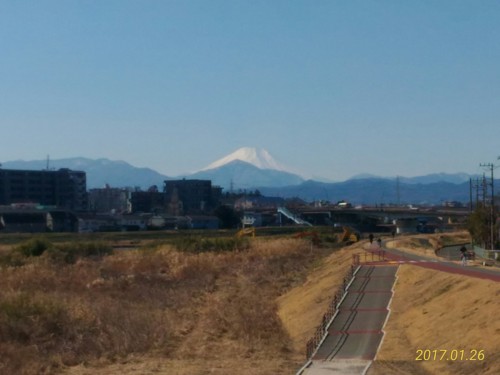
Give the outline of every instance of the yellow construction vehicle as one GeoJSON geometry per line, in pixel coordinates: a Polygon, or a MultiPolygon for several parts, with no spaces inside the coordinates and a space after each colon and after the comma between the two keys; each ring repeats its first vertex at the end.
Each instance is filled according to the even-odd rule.
{"type": "Polygon", "coordinates": [[[351,228],[344,226],[342,235],[340,237],[340,241],[343,242],[348,242],[352,243],[360,241],[359,240],[359,234],[357,233],[351,228]]]}
{"type": "Polygon", "coordinates": [[[240,238],[246,236],[250,236],[255,237],[256,232],[255,227],[246,227],[248,228],[243,228],[236,233],[236,237],[240,238]]]}

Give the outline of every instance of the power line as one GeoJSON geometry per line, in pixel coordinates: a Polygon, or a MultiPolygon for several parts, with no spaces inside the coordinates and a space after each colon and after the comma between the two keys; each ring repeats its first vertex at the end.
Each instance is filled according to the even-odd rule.
{"type": "MultiPolygon", "coordinates": [[[[491,249],[494,250],[494,212],[495,208],[494,197],[494,171],[495,167],[493,163],[481,163],[480,165],[481,167],[489,169],[491,173],[491,182],[488,184],[486,182],[486,178],[483,173],[483,178],[484,190],[486,191],[488,185],[491,187],[490,211],[490,239],[491,249]]],[[[484,199],[486,195],[484,191],[484,199]]]]}

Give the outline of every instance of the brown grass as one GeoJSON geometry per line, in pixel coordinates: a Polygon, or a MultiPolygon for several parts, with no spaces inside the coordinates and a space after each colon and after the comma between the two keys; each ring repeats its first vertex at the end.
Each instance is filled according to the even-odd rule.
{"type": "Polygon", "coordinates": [[[460,232],[438,234],[405,235],[392,240],[387,241],[386,247],[401,250],[405,252],[421,255],[431,258],[439,259],[435,252],[445,246],[447,246],[466,243],[470,241],[470,235],[465,231],[460,232]]]}
{"type": "Polygon", "coordinates": [[[159,367],[172,374],[213,373],[206,368],[212,366],[216,374],[235,373],[232,358],[237,358],[241,374],[288,374],[296,369],[302,358],[295,348],[295,343],[279,317],[277,297],[302,282],[310,266],[332,251],[312,249],[308,241],[292,239],[254,239],[247,250],[192,253],[182,253],[167,244],[142,250],[118,252],[100,259],[80,258],[73,264],[60,263],[45,255],[28,259],[19,267],[3,267],[0,271],[1,288],[0,293],[0,372],[22,374],[65,372],[78,373],[111,373],[129,371],[120,367],[142,368],[138,373],[154,372],[159,367]],[[134,365],[136,361],[147,361],[151,366],[134,365]]]}
{"type": "Polygon", "coordinates": [[[404,265],[399,269],[394,298],[391,307],[392,311],[386,329],[386,334],[378,356],[369,373],[370,375],[403,374],[500,374],[500,355],[499,351],[500,333],[500,320],[497,315],[500,310],[500,284],[495,282],[435,271],[415,266],[404,265]],[[484,350],[485,361],[447,361],[443,360],[415,361],[417,349],[426,350],[464,350],[468,356],[471,350],[484,350]]]}
{"type": "Polygon", "coordinates": [[[305,283],[292,289],[278,299],[280,308],[279,314],[292,340],[294,351],[301,354],[298,358],[304,362],[305,354],[305,344],[310,339],[314,332],[316,327],[320,324],[321,319],[338,288],[342,282],[345,275],[352,262],[352,254],[361,252],[365,242],[359,242],[359,243],[349,246],[338,251],[324,259],[309,275],[305,283]]]}
{"type": "MultiPolygon", "coordinates": [[[[70,374],[137,375],[161,373],[176,375],[234,375],[276,375],[293,373],[303,364],[305,344],[314,331],[351,262],[351,256],[366,246],[363,242],[338,250],[311,248],[308,240],[256,238],[244,251],[179,252],[172,246],[161,244],[135,251],[122,251],[103,258],[80,258],[73,264],[61,263],[47,255],[23,260],[23,266],[0,268],[0,374],[50,374],[60,372],[70,374]]],[[[500,290],[498,284],[411,266],[401,266],[386,336],[376,361],[369,374],[500,374],[498,347],[500,328],[498,317],[500,290]],[[485,350],[486,360],[475,362],[415,361],[416,349],[485,350]]],[[[435,246],[425,237],[419,236],[406,243],[416,253],[435,246]]],[[[456,237],[445,237],[442,241],[457,241],[456,237]]]]}

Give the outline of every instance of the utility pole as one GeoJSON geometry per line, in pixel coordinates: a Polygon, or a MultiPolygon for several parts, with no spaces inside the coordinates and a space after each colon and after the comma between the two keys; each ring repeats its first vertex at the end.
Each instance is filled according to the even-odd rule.
{"type": "Polygon", "coordinates": [[[486,203],[487,187],[486,177],[484,173],[483,172],[482,185],[482,197],[483,207],[486,207],[486,203]]]}
{"type": "MultiPolygon", "coordinates": [[[[491,186],[491,192],[490,213],[490,234],[491,250],[495,249],[494,248],[494,194],[494,170],[495,166],[491,163],[484,163],[479,165],[482,167],[487,168],[490,170],[491,174],[491,181],[489,185],[491,186]]],[[[486,187],[486,182],[485,184],[485,189],[486,187]]],[[[486,193],[483,194],[486,195],[486,193]]]]}
{"type": "Polygon", "coordinates": [[[476,208],[479,207],[479,203],[480,191],[482,187],[482,186],[480,183],[480,182],[479,178],[475,178],[472,184],[472,189],[475,189],[476,194],[475,195],[475,206],[476,208]]]}
{"type": "Polygon", "coordinates": [[[397,177],[397,181],[396,179],[397,187],[397,202],[398,208],[401,204],[400,199],[400,179],[398,175],[397,177]]]}
{"type": "Polygon", "coordinates": [[[470,178],[469,181],[469,188],[470,197],[469,195],[470,201],[470,211],[472,214],[473,210],[473,191],[472,178],[470,178]]]}

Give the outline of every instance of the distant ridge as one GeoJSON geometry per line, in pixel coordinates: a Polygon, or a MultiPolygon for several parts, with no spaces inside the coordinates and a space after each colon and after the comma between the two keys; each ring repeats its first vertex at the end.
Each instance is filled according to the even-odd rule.
{"type": "Polygon", "coordinates": [[[309,180],[297,185],[278,188],[264,187],[259,187],[259,191],[265,196],[279,196],[285,198],[299,197],[307,201],[318,201],[323,200],[333,202],[345,200],[355,205],[384,205],[393,203],[436,205],[448,201],[456,201],[468,204],[470,195],[469,182],[464,182],[460,184],[456,184],[449,182],[435,182],[426,184],[399,182],[399,195],[396,179],[378,178],[369,178],[365,179],[359,178],[336,183],[325,183],[309,180]]]}
{"type": "MultiPolygon", "coordinates": [[[[267,151],[254,148],[242,148],[225,157],[218,160],[198,172],[175,177],[179,178],[212,180],[213,184],[221,186],[227,191],[252,190],[259,189],[263,195],[286,197],[298,197],[307,201],[320,200],[338,201],[347,200],[354,204],[381,204],[396,203],[398,184],[401,203],[424,204],[438,204],[444,201],[453,201],[468,202],[470,196],[469,179],[474,176],[463,173],[448,174],[438,173],[415,177],[380,177],[364,174],[355,176],[344,182],[305,180],[275,160],[267,151]]],[[[138,187],[146,189],[155,184],[161,191],[165,180],[174,179],[148,168],[138,168],[124,161],[115,161],[104,158],[92,159],[81,157],[50,160],[50,169],[68,168],[74,170],[81,170],[87,172],[87,185],[88,189],[104,187],[106,184],[112,187],[138,187]]],[[[21,161],[3,161],[1,168],[8,169],[20,169],[41,170],[46,169],[47,160],[21,161]]]]}
{"type": "MultiPolygon", "coordinates": [[[[133,187],[138,186],[144,189],[156,184],[160,189],[163,185],[163,181],[170,178],[159,173],[149,168],[140,168],[123,161],[114,161],[104,158],[92,159],[81,157],[51,160],[49,167],[51,169],[70,168],[68,169],[85,171],[87,175],[87,189],[100,188],[108,185],[112,187],[133,187]]],[[[2,163],[2,168],[9,169],[34,170],[45,170],[47,165],[47,160],[38,160],[28,161],[17,160],[2,163]]]]}
{"type": "Polygon", "coordinates": [[[348,180],[354,180],[379,179],[383,179],[393,181],[397,180],[399,178],[399,181],[410,184],[426,184],[442,182],[447,182],[455,184],[460,184],[468,181],[472,177],[478,177],[463,173],[456,173],[452,174],[446,173],[435,173],[422,176],[410,177],[399,176],[399,177],[382,177],[370,174],[359,174],[352,177],[348,180]]]}

